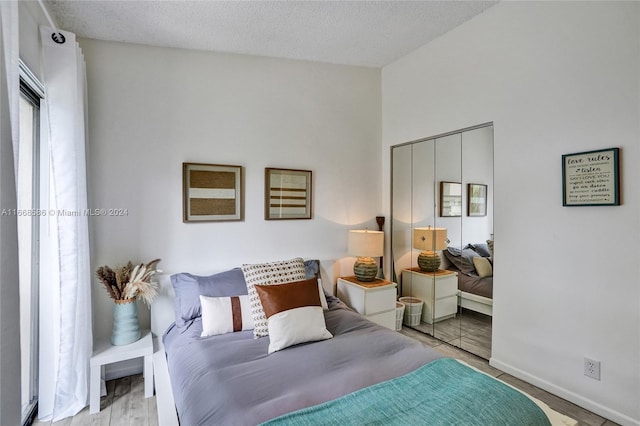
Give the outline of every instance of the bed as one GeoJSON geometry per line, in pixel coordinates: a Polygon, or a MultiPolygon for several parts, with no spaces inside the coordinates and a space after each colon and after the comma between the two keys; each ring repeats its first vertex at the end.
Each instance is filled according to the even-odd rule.
{"type": "Polygon", "coordinates": [[[519,424],[575,424],[572,420],[555,412],[504,384],[396,332],[372,323],[348,308],[337,298],[325,294],[328,308],[322,311],[327,329],[334,338],[295,345],[268,355],[270,337],[255,339],[251,330],[200,338],[203,327],[201,318],[178,318],[174,309],[176,293],[163,275],[159,296],[152,305],[152,327],[155,337],[154,369],[159,423],[165,425],[179,424],[184,426],[218,424],[249,425],[262,424],[343,424],[347,418],[350,423],[411,424],[448,424],[468,424],[501,419],[503,424],[514,424],[515,415],[519,424]],[[487,390],[491,386],[495,386],[495,392],[487,390]]]}
{"type": "Polygon", "coordinates": [[[450,247],[443,251],[442,254],[444,269],[456,272],[458,277],[458,305],[464,308],[472,310],[487,315],[492,316],[493,306],[493,273],[491,253],[487,244],[481,243],[475,244],[468,244],[462,249],[450,247]]]}

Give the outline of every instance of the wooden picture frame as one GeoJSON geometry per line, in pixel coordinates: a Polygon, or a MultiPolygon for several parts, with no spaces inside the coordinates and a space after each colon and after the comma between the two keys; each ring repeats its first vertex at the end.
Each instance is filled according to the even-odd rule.
{"type": "Polygon", "coordinates": [[[487,215],[487,197],[488,189],[487,185],[481,184],[469,183],[467,189],[467,216],[472,217],[481,217],[487,215]]]}
{"type": "Polygon", "coordinates": [[[239,221],[243,219],[242,167],[233,165],[223,165],[196,163],[183,163],[183,222],[239,221]]]}
{"type": "Polygon", "coordinates": [[[265,168],[265,220],[312,219],[312,172],[308,170],[265,168]]]}
{"type": "Polygon", "coordinates": [[[619,147],[606,149],[562,155],[563,197],[563,206],[620,206],[619,147]]]}
{"type": "Polygon", "coordinates": [[[462,184],[459,182],[454,182],[440,181],[440,217],[461,217],[462,207],[462,184]]]}

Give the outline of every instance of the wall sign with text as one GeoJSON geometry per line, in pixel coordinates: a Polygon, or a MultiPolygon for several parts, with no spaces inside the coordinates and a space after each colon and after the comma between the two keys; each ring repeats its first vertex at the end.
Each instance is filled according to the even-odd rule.
{"type": "Polygon", "coordinates": [[[563,206],[589,206],[620,205],[619,184],[619,147],[601,150],[562,155],[563,173],[563,206]]]}

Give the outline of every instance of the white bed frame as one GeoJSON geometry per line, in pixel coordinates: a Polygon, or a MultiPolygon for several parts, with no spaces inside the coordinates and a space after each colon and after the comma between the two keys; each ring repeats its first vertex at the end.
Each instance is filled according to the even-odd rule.
{"type": "Polygon", "coordinates": [[[158,279],[158,295],[153,301],[151,305],[151,327],[154,346],[153,360],[154,384],[156,397],[158,420],[158,424],[164,426],[179,426],[178,416],[175,409],[175,405],[162,338],[163,334],[175,318],[174,303],[175,294],[170,281],[170,274],[165,273],[155,275],[158,279]]]}
{"type": "Polygon", "coordinates": [[[489,298],[461,291],[458,291],[458,305],[464,308],[468,309],[487,315],[492,316],[493,304],[493,300],[489,298]]]}
{"type": "MultiPolygon", "coordinates": [[[[170,274],[165,272],[157,275],[158,281],[158,295],[151,304],[151,327],[154,346],[153,360],[154,384],[157,406],[158,424],[164,426],[179,426],[178,418],[175,405],[162,338],[163,334],[175,318],[174,301],[175,295],[170,280],[170,274]]],[[[465,292],[458,291],[458,302],[459,306],[492,316],[492,299],[465,292]]]]}

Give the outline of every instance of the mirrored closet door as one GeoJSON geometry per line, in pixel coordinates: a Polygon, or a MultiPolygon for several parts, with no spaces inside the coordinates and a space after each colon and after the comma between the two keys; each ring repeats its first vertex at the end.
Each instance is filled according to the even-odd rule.
{"type": "Polygon", "coordinates": [[[405,306],[404,325],[488,359],[491,353],[491,337],[493,258],[491,251],[493,242],[493,126],[488,124],[392,147],[392,206],[391,237],[394,279],[399,285],[400,300],[405,306]]]}

